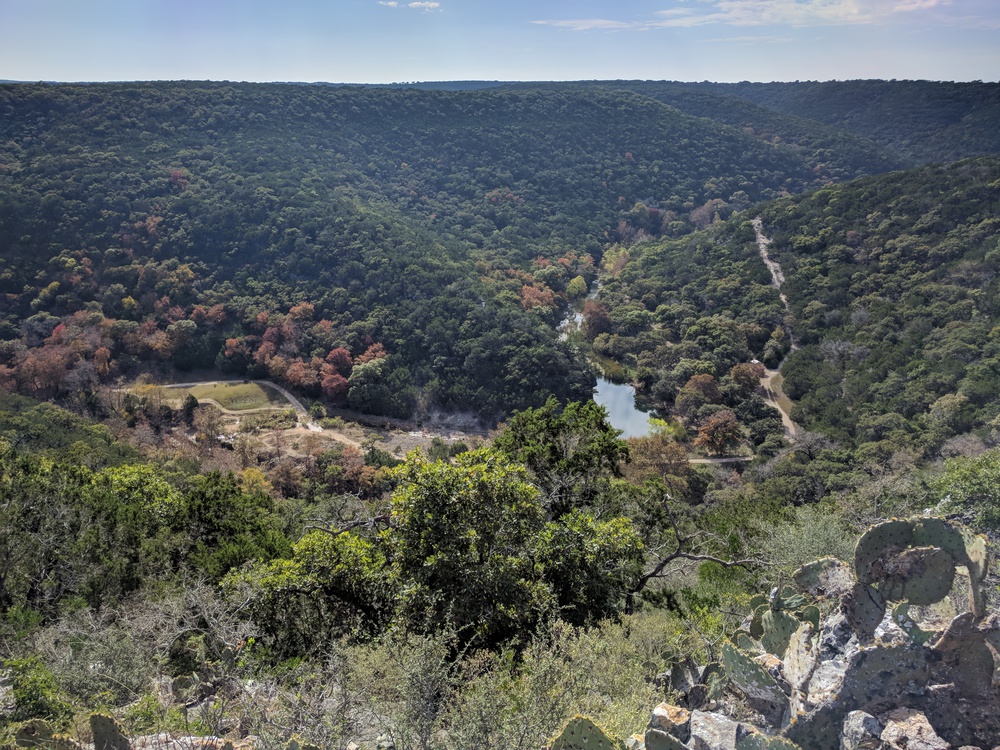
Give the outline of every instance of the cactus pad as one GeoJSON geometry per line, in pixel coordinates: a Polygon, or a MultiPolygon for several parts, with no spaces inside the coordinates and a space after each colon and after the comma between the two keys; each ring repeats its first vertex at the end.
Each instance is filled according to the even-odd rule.
{"type": "Polygon", "coordinates": [[[913,531],[913,539],[911,543],[914,546],[929,546],[938,547],[947,551],[962,565],[967,557],[966,550],[966,540],[961,527],[946,520],[932,517],[912,519],[913,531]]]}
{"type": "Polygon", "coordinates": [[[869,528],[859,540],[855,549],[855,569],[857,580],[862,583],[872,583],[874,579],[870,570],[871,566],[893,548],[899,550],[904,549],[913,543],[913,525],[912,521],[895,519],[877,524],[869,528]]]}
{"type": "Polygon", "coordinates": [[[93,736],[95,750],[130,750],[130,743],[123,730],[116,720],[110,716],[102,714],[91,714],[90,719],[90,725],[93,736]]]}
{"type": "Polygon", "coordinates": [[[796,613],[801,621],[811,623],[814,627],[814,629],[819,630],[821,615],[819,608],[815,605],[807,605],[796,613]]]}
{"type": "Polygon", "coordinates": [[[787,649],[790,637],[799,628],[800,622],[793,616],[783,611],[769,610],[763,613],[761,620],[762,629],[761,644],[767,652],[781,658],[787,649]]]}
{"type": "Polygon", "coordinates": [[[955,684],[962,696],[969,698],[975,698],[988,694],[991,690],[994,667],[994,660],[991,652],[984,640],[976,640],[955,651],[954,655],[957,659],[957,666],[950,672],[954,675],[955,684]]]}
{"type": "Polygon", "coordinates": [[[707,687],[707,697],[711,700],[719,700],[725,687],[727,680],[724,669],[719,662],[710,662],[704,669],[701,674],[699,682],[707,687]]]}
{"type": "Polygon", "coordinates": [[[645,734],[644,739],[645,750],[686,750],[687,746],[676,737],[664,731],[656,729],[648,729],[645,734]]]}
{"type": "Polygon", "coordinates": [[[750,635],[743,631],[737,631],[734,638],[737,647],[743,651],[749,653],[761,653],[763,649],[758,641],[752,638],[750,635]]]}
{"type": "Polygon", "coordinates": [[[774,705],[779,705],[788,701],[786,697],[773,677],[769,674],[750,657],[728,642],[724,642],[722,646],[722,664],[730,681],[748,697],[774,705]]]}
{"type": "Polygon", "coordinates": [[[289,739],[285,746],[285,750],[320,750],[319,746],[304,740],[296,736],[289,739]]]}
{"type": "Polygon", "coordinates": [[[853,576],[848,565],[842,561],[832,557],[825,557],[807,564],[801,567],[793,573],[793,579],[799,588],[813,597],[820,598],[840,596],[850,590],[854,582],[853,576]]]}
{"type": "Polygon", "coordinates": [[[762,620],[764,613],[770,611],[770,605],[766,602],[757,606],[754,610],[749,626],[749,630],[750,636],[756,640],[760,640],[763,635],[763,627],[762,620]]]}
{"type": "Polygon", "coordinates": [[[851,628],[858,634],[862,641],[870,640],[874,635],[876,629],[884,617],[885,613],[885,601],[879,592],[869,585],[858,582],[843,598],[841,604],[842,610],[851,628]]]}
{"type": "Polygon", "coordinates": [[[955,572],[955,559],[949,552],[937,547],[914,547],[879,561],[874,567],[879,568],[879,591],[886,600],[906,600],[915,605],[930,605],[943,599],[951,589],[955,572]]]}
{"type": "Polygon", "coordinates": [[[24,722],[14,727],[14,741],[17,748],[37,748],[47,750],[82,750],[82,746],[74,738],[59,734],[55,734],[52,725],[46,720],[35,718],[24,722]]]}
{"type": "Polygon", "coordinates": [[[569,721],[563,731],[550,742],[550,750],[624,750],[624,744],[617,740],[610,738],[590,719],[582,716],[576,716],[569,721]]]}

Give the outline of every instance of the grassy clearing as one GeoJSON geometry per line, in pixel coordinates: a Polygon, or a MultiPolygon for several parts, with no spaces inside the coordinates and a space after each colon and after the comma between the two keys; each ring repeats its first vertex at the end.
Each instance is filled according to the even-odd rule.
{"type": "Polygon", "coordinates": [[[239,382],[204,384],[186,388],[177,388],[163,389],[165,397],[172,399],[183,399],[188,392],[200,401],[211,400],[216,402],[225,409],[232,411],[242,411],[265,408],[286,408],[290,406],[286,398],[277,391],[269,387],[255,383],[239,382]]]}

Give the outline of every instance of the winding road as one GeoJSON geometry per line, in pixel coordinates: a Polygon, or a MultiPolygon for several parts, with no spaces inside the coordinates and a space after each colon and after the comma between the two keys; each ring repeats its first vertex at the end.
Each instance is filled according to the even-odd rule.
{"type": "MultiPolygon", "coordinates": [[[[793,441],[801,429],[791,418],[792,401],[783,393],[781,369],[788,357],[787,353],[775,369],[765,369],[765,374],[760,382],[765,394],[765,401],[780,412],[786,438],[793,441]]],[[[758,251],[765,265],[771,273],[773,286],[777,289],[787,315],[791,317],[791,309],[787,297],[781,288],[785,278],[780,265],[770,257],[769,250],[772,240],[763,233],[762,219],[758,216],[752,222],[755,232],[758,251]]],[[[790,346],[789,354],[799,348],[792,334],[791,329],[786,327],[789,336],[790,346]]]]}

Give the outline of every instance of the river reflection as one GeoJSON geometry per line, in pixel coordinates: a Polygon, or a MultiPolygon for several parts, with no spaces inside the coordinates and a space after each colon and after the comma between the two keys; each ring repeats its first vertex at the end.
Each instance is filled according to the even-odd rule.
{"type": "Polygon", "coordinates": [[[594,400],[606,409],[609,416],[608,420],[613,427],[622,431],[622,438],[647,436],[650,432],[649,414],[638,409],[635,403],[635,389],[629,384],[616,384],[602,378],[598,378],[594,400]]]}

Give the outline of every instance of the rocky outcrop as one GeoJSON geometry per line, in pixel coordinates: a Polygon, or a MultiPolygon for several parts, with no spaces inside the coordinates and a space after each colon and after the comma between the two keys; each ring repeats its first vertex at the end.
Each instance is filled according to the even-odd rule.
{"type": "Polygon", "coordinates": [[[854,570],[840,561],[825,558],[803,567],[793,575],[796,584],[752,601],[753,612],[722,647],[721,665],[706,666],[689,689],[680,691],[680,706],[662,704],[655,709],[644,738],[646,750],[755,750],[762,748],[817,750],[989,750],[1000,746],[1000,692],[994,684],[995,658],[1000,646],[1000,618],[987,616],[981,586],[988,567],[986,540],[949,521],[930,517],[887,521],[872,527],[857,543],[854,570]],[[948,595],[953,591],[967,591],[969,611],[957,615],[948,595]]]}

